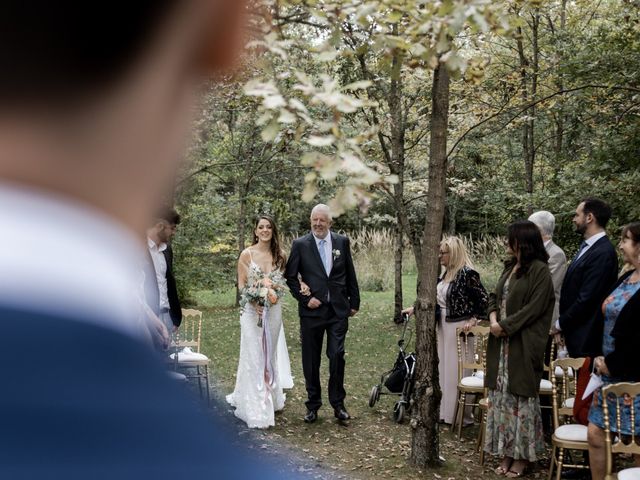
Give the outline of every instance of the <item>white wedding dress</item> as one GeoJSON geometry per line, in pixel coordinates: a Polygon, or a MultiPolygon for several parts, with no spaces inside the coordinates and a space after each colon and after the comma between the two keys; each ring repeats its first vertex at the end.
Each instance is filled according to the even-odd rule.
{"type": "MultiPolygon", "coordinates": [[[[274,411],[283,410],[286,397],[282,388],[292,388],[293,382],[282,321],[282,305],[279,303],[269,308],[261,328],[258,324],[258,314],[251,304],[246,305],[240,317],[241,332],[240,353],[234,392],[226,397],[227,402],[235,408],[235,416],[244,421],[249,428],[266,428],[275,425],[274,411]]],[[[252,261],[248,276],[248,283],[254,281],[255,270],[260,268],[252,261]]]]}

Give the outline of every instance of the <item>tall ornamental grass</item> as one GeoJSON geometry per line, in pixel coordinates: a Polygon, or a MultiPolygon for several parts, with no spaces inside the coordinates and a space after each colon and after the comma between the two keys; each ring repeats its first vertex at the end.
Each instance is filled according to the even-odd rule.
{"type": "MultiPolygon", "coordinates": [[[[375,230],[366,228],[349,234],[351,241],[353,257],[360,287],[364,291],[383,291],[394,290],[394,260],[395,256],[394,233],[389,229],[379,229],[375,230]]],[[[506,255],[504,237],[486,236],[458,235],[463,241],[487,290],[493,291],[503,267],[502,262],[506,255]]],[[[413,274],[417,273],[415,258],[409,244],[405,242],[403,246],[403,274],[413,274]]]]}

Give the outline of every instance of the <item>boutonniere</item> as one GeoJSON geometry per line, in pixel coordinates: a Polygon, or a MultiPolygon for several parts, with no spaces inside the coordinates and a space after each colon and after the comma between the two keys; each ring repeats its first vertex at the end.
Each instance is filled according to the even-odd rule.
{"type": "Polygon", "coordinates": [[[338,249],[333,249],[332,252],[334,260],[340,257],[341,253],[342,252],[338,249]]]}

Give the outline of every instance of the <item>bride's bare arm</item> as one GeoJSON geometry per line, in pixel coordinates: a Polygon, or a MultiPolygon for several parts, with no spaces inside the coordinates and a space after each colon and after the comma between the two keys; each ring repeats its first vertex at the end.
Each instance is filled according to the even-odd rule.
{"type": "Polygon", "coordinates": [[[241,289],[245,287],[247,282],[247,278],[250,261],[250,253],[246,248],[241,254],[238,261],[237,273],[238,277],[238,288],[241,289]]]}

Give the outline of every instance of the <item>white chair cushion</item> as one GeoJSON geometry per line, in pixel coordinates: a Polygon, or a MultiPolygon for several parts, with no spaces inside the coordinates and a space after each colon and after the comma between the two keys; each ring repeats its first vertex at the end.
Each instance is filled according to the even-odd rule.
{"type": "Polygon", "coordinates": [[[563,425],[554,430],[554,434],[557,438],[561,440],[572,441],[576,441],[587,442],[587,426],[576,424],[569,424],[567,425],[563,425]]]}
{"type": "MultiPolygon", "coordinates": [[[[192,351],[190,347],[185,347],[182,351],[178,352],[178,363],[186,362],[190,362],[207,361],[209,360],[207,356],[203,354],[192,351]]],[[[173,361],[175,358],[175,354],[171,354],[170,357],[173,361]]]]}
{"type": "Polygon", "coordinates": [[[541,379],[540,382],[539,389],[540,391],[551,392],[552,390],[552,384],[549,380],[543,379],[541,379]]]}
{"type": "Polygon", "coordinates": [[[574,406],[575,399],[574,397],[570,397],[570,398],[565,399],[562,405],[563,408],[573,408],[574,406]]]}
{"type": "MultiPolygon", "coordinates": [[[[556,378],[560,378],[563,377],[563,371],[561,367],[560,366],[556,366],[555,370],[555,374],[556,378]]],[[[570,366],[567,370],[567,375],[569,378],[573,378],[574,374],[573,370],[570,366]]]]}
{"type": "Polygon", "coordinates": [[[460,384],[467,387],[471,387],[475,388],[476,387],[480,388],[484,387],[484,382],[483,378],[480,378],[476,376],[471,376],[467,377],[464,377],[460,380],[460,384]]]}
{"type": "Polygon", "coordinates": [[[625,469],[617,473],[618,480],[640,480],[640,467],[635,467],[633,468],[625,469]]]}
{"type": "Polygon", "coordinates": [[[173,371],[169,371],[167,372],[170,378],[177,381],[185,382],[187,381],[187,377],[183,374],[178,372],[173,371]]]}
{"type": "Polygon", "coordinates": [[[482,370],[478,370],[474,372],[472,376],[474,376],[481,379],[484,379],[484,372],[482,370]]]}

